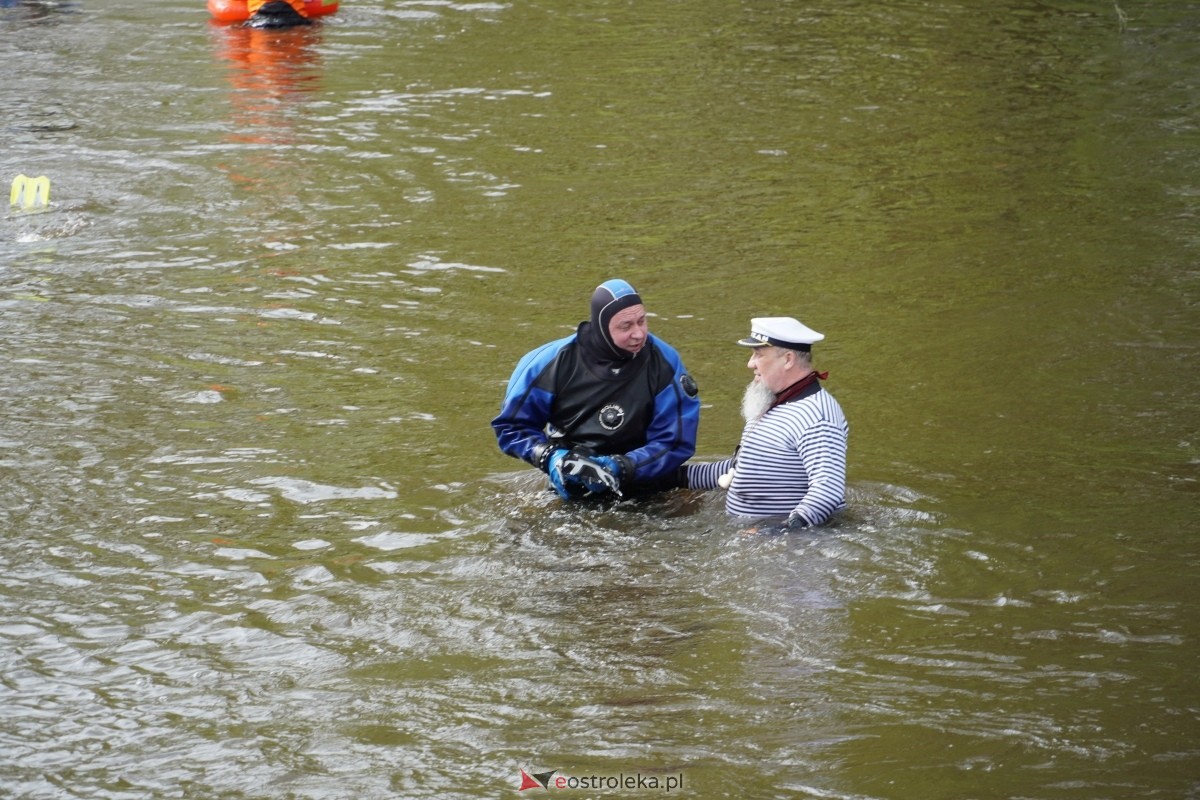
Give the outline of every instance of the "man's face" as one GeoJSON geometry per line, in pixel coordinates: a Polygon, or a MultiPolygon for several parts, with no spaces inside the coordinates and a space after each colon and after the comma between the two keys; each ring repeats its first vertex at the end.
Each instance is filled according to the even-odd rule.
{"type": "Polygon", "coordinates": [[[787,354],[784,349],[772,346],[754,347],[746,366],[754,371],[754,379],[760,383],[772,392],[777,394],[788,386],[792,382],[787,374],[787,354]]]}
{"type": "Polygon", "coordinates": [[[609,324],[609,334],[616,347],[634,354],[638,353],[645,344],[648,330],[644,305],[636,305],[622,310],[613,316],[609,324]]]}

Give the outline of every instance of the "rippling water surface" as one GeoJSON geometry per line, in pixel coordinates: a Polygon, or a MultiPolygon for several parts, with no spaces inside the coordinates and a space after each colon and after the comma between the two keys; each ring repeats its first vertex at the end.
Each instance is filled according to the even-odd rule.
{"type": "Polygon", "coordinates": [[[1180,798],[1200,795],[1200,699],[1191,676],[1197,659],[1196,397],[1200,8],[1196,3],[990,2],[350,2],[312,29],[270,33],[211,25],[201,2],[24,1],[0,1],[2,177],[47,175],[51,205],[0,217],[0,795],[17,798],[357,798],[518,796],[522,770],[593,782],[576,797],[671,795],[782,798],[1180,798]],[[755,315],[794,314],[829,336],[818,358],[852,423],[850,510],[830,528],[784,538],[744,537],[716,497],[679,492],[648,501],[564,508],[534,472],[498,453],[488,425],[518,356],[578,323],[593,285],[625,276],[649,300],[653,329],[678,347],[703,390],[702,457],[721,457],[736,444],[744,355],[731,345],[755,315]]]}

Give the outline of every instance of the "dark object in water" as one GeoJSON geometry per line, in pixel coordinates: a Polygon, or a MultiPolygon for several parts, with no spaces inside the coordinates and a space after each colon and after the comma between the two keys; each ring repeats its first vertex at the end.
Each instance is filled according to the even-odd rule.
{"type": "Polygon", "coordinates": [[[264,5],[244,23],[244,27],[257,28],[282,28],[300,25],[312,25],[312,20],[298,13],[290,4],[281,0],[272,0],[264,5]]]}

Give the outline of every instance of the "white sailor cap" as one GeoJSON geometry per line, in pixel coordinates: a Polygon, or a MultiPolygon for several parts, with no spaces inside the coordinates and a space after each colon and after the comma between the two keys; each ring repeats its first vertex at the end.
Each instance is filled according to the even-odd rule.
{"type": "Polygon", "coordinates": [[[809,328],[794,318],[786,317],[752,318],[752,330],[750,336],[736,342],[740,345],[752,347],[774,346],[803,351],[810,351],[813,344],[824,339],[824,335],[809,328]]]}

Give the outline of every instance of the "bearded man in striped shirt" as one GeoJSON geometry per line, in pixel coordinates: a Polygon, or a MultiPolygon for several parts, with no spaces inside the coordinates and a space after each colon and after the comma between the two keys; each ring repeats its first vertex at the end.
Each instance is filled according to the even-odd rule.
{"type": "Polygon", "coordinates": [[[727,488],[726,509],[732,515],[752,517],[787,517],[782,529],[794,529],[822,524],[845,506],[846,462],[849,428],[839,403],[819,383],[829,375],[813,370],[811,346],[825,337],[791,317],[753,318],[751,335],[737,343],[753,349],[747,366],[754,371],[754,378],[747,388],[742,406],[746,424],[734,457],[716,463],[684,465],[682,481],[688,488],[709,489],[718,487],[727,488]]]}

